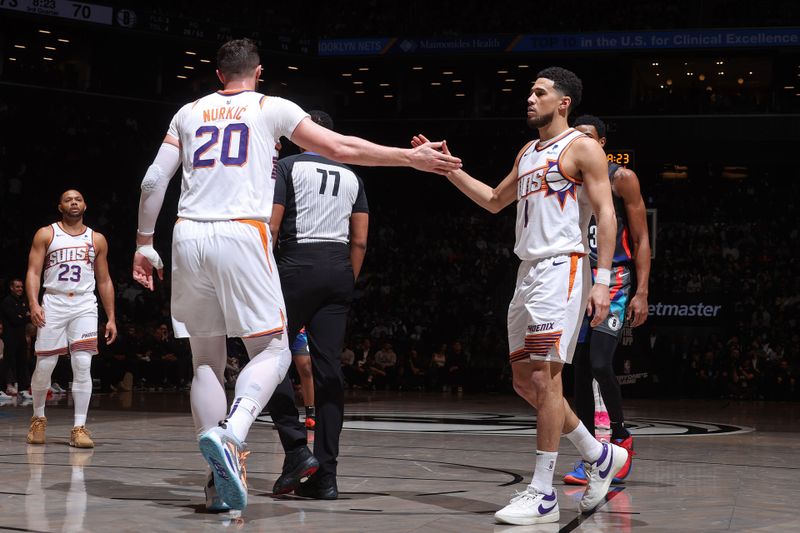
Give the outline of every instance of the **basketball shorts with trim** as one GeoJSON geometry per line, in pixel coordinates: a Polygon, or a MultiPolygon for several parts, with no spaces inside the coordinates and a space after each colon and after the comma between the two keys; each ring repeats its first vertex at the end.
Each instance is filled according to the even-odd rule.
{"type": "Polygon", "coordinates": [[[38,329],[35,344],[35,355],[40,356],[66,355],[71,352],[80,351],[97,354],[98,318],[97,300],[94,293],[73,294],[73,295],[46,292],[43,297],[42,306],[45,313],[45,325],[38,329]]]}
{"type": "Polygon", "coordinates": [[[218,336],[253,337],[282,334],[285,326],[285,307],[278,273],[272,251],[271,237],[268,225],[260,220],[201,221],[182,220],[175,225],[173,233],[172,294],[171,307],[174,332],[177,338],[218,336]]]}
{"type": "MultiPolygon", "coordinates": [[[[631,292],[631,271],[627,265],[617,265],[612,268],[611,273],[609,292],[610,304],[608,317],[592,329],[590,325],[590,317],[584,317],[578,341],[580,343],[586,342],[589,329],[595,332],[602,332],[618,339],[622,332],[626,317],[626,312],[631,292]]],[[[594,281],[595,270],[592,269],[592,284],[594,281]]]]}
{"type": "Polygon", "coordinates": [[[522,261],[518,271],[516,288],[508,310],[508,335],[511,362],[532,360],[551,361],[571,363],[582,319],[585,313],[590,285],[590,275],[587,259],[581,254],[569,254],[530,261],[522,261]]]}

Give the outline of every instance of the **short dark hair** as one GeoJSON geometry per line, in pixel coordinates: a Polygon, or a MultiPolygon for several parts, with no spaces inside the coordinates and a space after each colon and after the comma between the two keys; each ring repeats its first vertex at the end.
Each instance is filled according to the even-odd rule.
{"type": "Polygon", "coordinates": [[[231,40],[223,44],[217,52],[217,67],[224,76],[229,77],[248,75],[260,64],[260,58],[257,47],[254,41],[248,38],[231,40]]]}
{"type": "Polygon", "coordinates": [[[9,278],[7,285],[9,289],[16,283],[14,282],[20,282],[24,284],[23,279],[18,277],[14,277],[10,279],[9,278]]]}
{"type": "Polygon", "coordinates": [[[594,127],[599,137],[602,138],[606,137],[607,127],[605,123],[599,118],[595,116],[586,114],[580,116],[575,120],[574,127],[585,125],[594,127]]]}
{"type": "Polygon", "coordinates": [[[582,81],[575,73],[561,67],[549,67],[542,70],[537,74],[537,78],[544,78],[552,80],[554,84],[554,88],[563,94],[571,98],[571,104],[567,112],[571,111],[580,104],[582,97],[582,81]]]}
{"type": "Polygon", "coordinates": [[[323,111],[319,110],[310,110],[309,114],[312,121],[330,130],[334,130],[334,123],[332,117],[327,113],[323,111]]]}

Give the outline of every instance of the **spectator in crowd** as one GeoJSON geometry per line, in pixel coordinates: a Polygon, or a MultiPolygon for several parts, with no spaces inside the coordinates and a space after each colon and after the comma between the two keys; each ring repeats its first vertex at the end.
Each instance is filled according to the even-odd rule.
{"type": "Polygon", "coordinates": [[[447,360],[447,344],[440,344],[438,348],[432,353],[428,372],[428,385],[430,389],[436,390],[440,389],[444,391],[448,390],[448,369],[446,368],[447,360]]]}
{"type": "Polygon", "coordinates": [[[8,285],[9,293],[1,302],[4,348],[6,394],[15,395],[19,394],[26,399],[33,399],[28,390],[30,386],[30,374],[28,354],[28,341],[26,337],[26,326],[30,320],[30,312],[24,296],[24,288],[23,281],[18,278],[10,279],[8,285]]]}
{"type": "Polygon", "coordinates": [[[397,367],[397,356],[390,343],[386,342],[374,355],[374,360],[371,369],[374,376],[374,384],[377,389],[392,388],[396,387],[397,367]]]}

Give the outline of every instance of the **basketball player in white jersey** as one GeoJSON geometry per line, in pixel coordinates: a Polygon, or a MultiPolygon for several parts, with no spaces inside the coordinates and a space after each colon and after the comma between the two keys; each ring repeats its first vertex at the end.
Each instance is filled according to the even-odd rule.
{"type": "MultiPolygon", "coordinates": [[[[583,83],[574,73],[559,67],[552,67],[539,72],[528,99],[528,126],[538,129],[539,139],[527,143],[519,153],[511,171],[495,189],[459,170],[448,173],[447,178],[468,197],[494,214],[516,201],[517,213],[515,252],[522,261],[508,315],[508,335],[514,387],[518,394],[537,410],[537,457],[532,481],[525,491],[516,493],[508,505],[494,515],[499,522],[522,525],[559,521],[557,495],[552,483],[561,433],[574,444],[585,461],[588,485],[578,508],[584,513],[593,510],[605,496],[613,477],[623,466],[627,458],[626,450],[616,445],[598,442],[571,410],[562,393],[561,372],[564,364],[571,361],[583,315],[587,311],[594,315],[593,326],[603,320],[608,313],[610,268],[616,228],[606,156],[597,142],[567,125],[570,110],[580,103],[583,83]],[[587,226],[594,210],[598,228],[598,272],[593,288],[589,280],[587,226]]],[[[426,141],[424,137],[416,136],[411,145],[426,141]]]]}
{"type": "Polygon", "coordinates": [[[62,215],[61,221],[39,229],[35,235],[29,256],[26,285],[32,322],[38,329],[35,345],[36,365],[31,381],[34,413],[27,438],[28,444],[44,444],[47,420],[44,413],[47,393],[51,385],[51,377],[59,356],[69,354],[73,371],[72,392],[74,404],[74,424],[69,443],[71,447],[92,448],[94,444],[85,426],[92,389],[91,366],[92,355],[97,354],[98,312],[94,291],[97,287],[107,317],[105,340],[109,345],[117,336],[114,305],[114,290],[107,262],[108,245],[104,236],[88,227],[83,222],[86,204],[81,193],[75,190],[67,190],[61,196],[58,208],[62,215]],[[43,270],[45,292],[41,306],[38,300],[43,270]]]}
{"type": "Polygon", "coordinates": [[[207,509],[244,509],[247,501],[244,441],[253,422],[283,378],[291,361],[286,331],[285,309],[268,226],[273,204],[275,145],[282,135],[302,147],[341,162],[377,166],[407,166],[427,171],[446,172],[458,168],[461,160],[441,153],[442,143],[430,143],[408,150],[379,146],[356,137],[343,136],[314,124],[296,103],[280,98],[266,96],[255,91],[262,70],[256,44],[245,39],[226,42],[217,53],[217,75],[225,88],[183,106],[174,117],[153,164],[149,168],[142,182],[136,252],[133,267],[133,278],[152,290],[154,266],[161,279],[163,263],[152,245],[155,225],[169,180],[180,165],[183,173],[177,221],[173,232],[172,297],[171,309],[176,337],[188,337],[192,346],[194,374],[191,393],[192,410],[201,450],[213,473],[207,480],[207,509]],[[234,402],[226,417],[226,399],[222,381],[226,358],[225,336],[242,337],[251,359],[237,379],[234,402]]]}

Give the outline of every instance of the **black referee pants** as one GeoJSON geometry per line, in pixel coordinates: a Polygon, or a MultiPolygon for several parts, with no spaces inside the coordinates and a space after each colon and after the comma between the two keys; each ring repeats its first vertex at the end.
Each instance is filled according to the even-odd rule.
{"type": "MultiPolygon", "coordinates": [[[[341,358],[347,319],[354,288],[354,278],[349,256],[349,246],[335,243],[314,243],[285,246],[279,251],[278,266],[286,306],[290,343],[304,325],[307,332],[312,362],[315,390],[316,416],[314,454],[320,462],[319,476],[336,475],[337,459],[339,451],[339,438],[343,422],[344,380],[341,368],[341,358]]],[[[307,430],[300,421],[294,398],[294,391],[288,375],[279,386],[268,404],[270,414],[277,427],[284,450],[289,452],[307,444],[307,430]]]]}

